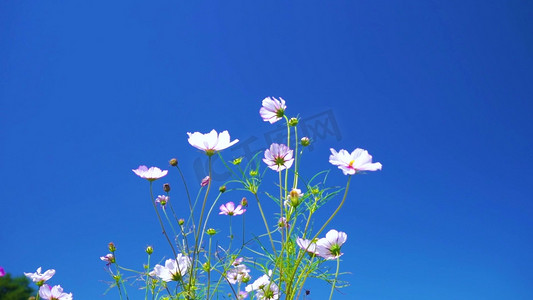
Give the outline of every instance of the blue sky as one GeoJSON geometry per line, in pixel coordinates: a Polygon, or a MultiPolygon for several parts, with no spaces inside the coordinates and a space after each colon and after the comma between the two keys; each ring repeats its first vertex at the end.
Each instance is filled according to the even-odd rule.
{"type": "MultiPolygon", "coordinates": [[[[169,158],[177,156],[190,184],[196,188],[201,171],[194,162],[205,158],[187,143],[187,131],[229,130],[232,137],[253,141],[253,150],[267,147],[269,132],[277,128],[261,120],[258,111],[263,97],[282,96],[287,102],[287,114],[305,119],[317,115],[338,127],[318,137],[306,159],[308,174],[332,168],[331,184],[344,185],[346,178],[328,163],[329,148],[366,148],[383,166],[383,171],[354,177],[348,201],[331,227],[349,234],[340,271],[352,272],[342,278],[352,283],[337,299],[533,299],[532,180],[531,127],[533,50],[531,4],[525,1],[391,1],[281,2],[182,3],[175,1],[98,1],[89,3],[76,1],[3,1],[0,6],[0,165],[0,263],[8,272],[19,275],[41,266],[58,270],[53,282],[74,293],[75,299],[117,299],[116,290],[104,297],[107,277],[99,257],[107,253],[107,242],[115,241],[123,264],[140,269],[144,260],[144,246],[154,245],[157,259],[170,255],[149,202],[148,185],[130,171],[141,164],[167,167],[169,158]]],[[[324,299],[329,287],[315,281],[310,283],[310,299],[324,299]]],[[[173,169],[163,182],[171,182],[174,193],[180,193],[178,176],[173,169]]],[[[319,219],[324,220],[340,199],[327,205],[319,219]]],[[[243,148],[225,151],[227,158],[240,155],[243,148]]],[[[224,229],[225,221],[216,216],[213,225],[224,229]]],[[[235,192],[224,200],[237,200],[244,195],[235,192]]],[[[248,227],[262,229],[262,223],[252,221],[248,227]]],[[[252,205],[247,213],[259,217],[252,205]]]]}

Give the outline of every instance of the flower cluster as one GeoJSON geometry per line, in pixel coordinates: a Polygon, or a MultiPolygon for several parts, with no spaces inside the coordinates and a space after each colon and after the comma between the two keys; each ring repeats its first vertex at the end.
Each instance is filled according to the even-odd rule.
{"type": "MultiPolygon", "coordinates": [[[[150,291],[155,298],[161,291],[174,299],[183,297],[189,299],[219,297],[224,292],[232,291],[234,299],[244,299],[248,297],[261,300],[286,298],[292,300],[299,298],[307,278],[321,278],[332,284],[331,296],[338,287],[339,267],[343,253],[341,249],[347,240],[347,233],[333,229],[321,235],[340,210],[346,200],[352,176],[368,171],[382,170],[381,162],[372,162],[372,157],[365,149],[357,148],[352,151],[330,149],[329,163],[339,168],[348,179],[342,194],[342,188],[325,186],[328,172],[306,175],[301,166],[302,156],[306,153],[312,140],[307,137],[298,137],[299,116],[288,116],[286,102],[283,98],[265,97],[258,112],[263,120],[271,124],[284,120],[287,131],[286,139],[272,143],[268,147],[251,158],[239,157],[225,161],[220,152],[238,143],[238,139],[231,140],[228,131],[218,132],[214,129],[208,133],[187,132],[189,145],[207,154],[208,173],[201,181],[196,199],[192,198],[183,175],[179,169],[177,158],[170,159],[169,164],[178,168],[185,189],[180,196],[173,196],[170,203],[170,187],[168,183],[163,185],[164,195],[152,196],[153,181],[166,176],[168,171],[153,167],[140,166],[132,171],[138,176],[149,181],[151,199],[160,226],[173,254],[163,265],[149,266],[150,258],[154,251],[152,247],[147,248],[148,262],[140,276],[145,283],[146,297],[150,291]],[[215,153],[235,176],[220,186],[216,198],[211,200],[209,196],[213,182],[212,163],[215,153]],[[318,231],[313,228],[315,213],[327,202],[344,193],[337,207],[318,231]],[[223,230],[212,224],[212,214],[217,206],[219,215],[229,216],[229,243],[225,245],[216,239],[223,230]],[[249,213],[255,219],[259,214],[264,227],[264,234],[247,234],[245,224],[249,213]],[[255,200],[249,203],[245,196],[239,203],[220,199],[235,191],[250,192],[255,200]],[[262,203],[270,198],[278,206],[273,217],[266,217],[262,203]],[[268,169],[275,171],[278,182],[274,182],[274,193],[262,185],[268,177],[268,169]],[[328,272],[330,260],[337,260],[337,268],[335,273],[328,272]],[[236,219],[231,216],[239,216],[237,224],[243,230],[235,234],[232,228],[236,219]],[[261,276],[252,282],[252,267],[261,272],[261,276]],[[186,195],[189,211],[184,210],[187,206],[180,202],[186,195]],[[182,209],[173,210],[172,205],[176,205],[182,209]],[[246,255],[243,251],[250,251],[250,256],[246,255]],[[181,215],[185,211],[189,218],[181,215]]],[[[115,281],[115,286],[124,288],[125,284],[120,270],[126,270],[117,264],[114,243],[110,253],[101,257],[115,281]]]]}
{"type": "Polygon", "coordinates": [[[28,273],[24,272],[24,275],[38,285],[39,289],[38,294],[42,299],[49,300],[72,300],[73,298],[72,293],[65,293],[60,285],[56,285],[52,287],[45,283],[45,282],[49,280],[54,276],[56,271],[53,269],[48,270],[42,273],[42,268],[40,267],[33,273],[28,273]]]}

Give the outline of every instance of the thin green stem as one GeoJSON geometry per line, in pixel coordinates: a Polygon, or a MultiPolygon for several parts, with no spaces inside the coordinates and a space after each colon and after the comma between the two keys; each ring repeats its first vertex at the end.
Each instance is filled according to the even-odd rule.
{"type": "MultiPolygon", "coordinates": [[[[148,296],[148,286],[150,278],[148,274],[146,274],[146,281],[145,279],[146,284],[145,299],[146,300],[147,300],[148,296]]],[[[150,268],[150,259],[151,255],[149,254],[148,253],[148,258],[146,270],[149,270],[150,268]]]]}
{"type": "Polygon", "coordinates": [[[188,202],[190,210],[191,218],[192,218],[192,222],[194,225],[193,212],[193,208],[190,195],[187,184],[186,183],[185,178],[180,168],[179,169],[179,165],[177,165],[176,168],[177,168],[179,172],[183,183],[186,191],[188,202]]]}
{"type": "Polygon", "coordinates": [[[265,227],[267,231],[272,248],[273,250],[275,256],[276,254],[276,250],[272,236],[270,232],[268,224],[261,206],[260,201],[257,194],[255,192],[254,195],[258,204],[258,207],[260,211],[265,227]]]}
{"type": "Polygon", "coordinates": [[[177,256],[177,253],[175,249],[174,248],[173,244],[170,240],[166,232],[164,225],[162,221],[159,213],[157,209],[153,195],[153,192],[152,181],[150,181],[150,193],[153,206],[159,221],[162,231],[166,238],[169,244],[170,245],[175,257],[177,256]]]}
{"type": "MultiPolygon", "coordinates": [[[[351,178],[353,176],[349,175],[343,198],[341,202],[337,208],[328,219],[311,240],[311,241],[318,237],[318,236],[332,220],[342,207],[346,199],[348,192],[350,184],[351,178]]],[[[303,257],[303,256],[307,249],[305,249],[305,251],[300,250],[297,261],[296,262],[294,268],[295,268],[287,287],[287,296],[292,293],[291,289],[295,274],[296,274],[299,265],[303,257]]],[[[309,223],[309,218],[308,221],[309,223]]]]}
{"type": "Polygon", "coordinates": [[[340,261],[340,257],[337,257],[337,266],[334,280],[332,286],[332,288],[330,294],[329,300],[331,300],[333,295],[334,289],[335,291],[335,286],[336,284],[339,271],[340,261]]]}

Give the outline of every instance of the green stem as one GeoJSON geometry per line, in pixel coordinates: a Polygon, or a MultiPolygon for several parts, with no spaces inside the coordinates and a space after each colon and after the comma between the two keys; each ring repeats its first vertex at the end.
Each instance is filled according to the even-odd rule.
{"type": "Polygon", "coordinates": [[[186,191],[188,202],[190,210],[191,220],[192,218],[192,222],[194,225],[194,220],[192,214],[193,216],[193,208],[190,195],[187,184],[186,183],[185,178],[180,168],[179,169],[179,165],[176,166],[179,172],[183,183],[186,191]]]}
{"type": "MultiPolygon", "coordinates": [[[[318,237],[318,236],[325,228],[331,221],[342,207],[346,199],[350,184],[351,179],[352,175],[349,175],[343,198],[341,202],[337,208],[328,219],[311,240],[311,241],[318,237]]],[[[293,281],[299,265],[307,249],[304,251],[300,250],[297,261],[296,262],[294,268],[295,268],[288,285],[287,290],[287,297],[292,292],[291,290],[293,281]]],[[[309,218],[308,221],[309,223],[309,218]]]]}
{"type": "Polygon", "coordinates": [[[150,181],[150,193],[153,206],[159,221],[162,231],[166,238],[174,254],[174,257],[177,257],[177,254],[175,249],[174,248],[173,244],[170,240],[166,232],[164,225],[162,221],[159,213],[157,209],[153,195],[153,192],[152,181],[150,181]]]}
{"type": "MultiPolygon", "coordinates": [[[[145,296],[145,300],[147,300],[148,296],[148,286],[150,278],[150,277],[147,273],[146,277],[146,287],[145,296]]],[[[146,270],[147,270],[148,273],[148,271],[150,268],[150,259],[151,255],[149,254],[148,253],[148,258],[146,270]]]]}
{"type": "Polygon", "coordinates": [[[266,229],[268,234],[271,245],[274,253],[275,256],[276,254],[276,250],[271,233],[270,232],[268,224],[261,206],[260,201],[256,193],[254,193],[255,198],[256,198],[261,215],[266,229]]]}
{"type": "Polygon", "coordinates": [[[334,292],[337,279],[339,271],[340,261],[340,257],[337,257],[337,266],[334,281],[333,280],[332,288],[330,294],[329,300],[331,300],[334,292]]]}
{"type": "Polygon", "coordinates": [[[201,225],[202,223],[205,206],[210,189],[211,184],[212,180],[211,176],[212,170],[211,160],[211,156],[207,156],[209,157],[208,161],[209,171],[209,179],[206,192],[204,198],[201,211],[196,234],[195,239],[195,245],[193,249],[193,266],[191,269],[191,274],[189,282],[189,290],[191,289],[193,281],[196,276],[197,272],[196,268],[197,260],[196,258],[199,253],[198,246],[199,238],[201,233],[200,232],[201,225]],[[194,276],[192,276],[193,274],[194,272],[194,276]]]}

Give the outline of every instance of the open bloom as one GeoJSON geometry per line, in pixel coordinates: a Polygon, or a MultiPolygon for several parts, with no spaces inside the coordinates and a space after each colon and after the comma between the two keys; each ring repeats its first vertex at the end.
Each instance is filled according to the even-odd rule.
{"type": "Polygon", "coordinates": [[[106,265],[110,265],[110,264],[115,262],[115,258],[113,254],[108,254],[99,258],[101,259],[101,260],[106,262],[106,265]]]}
{"type": "Polygon", "coordinates": [[[282,144],[272,143],[270,148],[265,151],[265,157],[263,160],[269,168],[278,172],[291,167],[294,161],[293,154],[293,150],[290,150],[286,145],[282,144]]]}
{"type": "Polygon", "coordinates": [[[24,272],[24,275],[30,279],[35,283],[41,284],[45,282],[53,277],[55,273],[55,270],[53,269],[48,270],[43,273],[41,273],[42,268],[40,266],[36,271],[35,273],[28,273],[24,272]]]}
{"type": "Polygon", "coordinates": [[[251,284],[247,285],[245,289],[247,293],[248,292],[255,291],[257,299],[272,299],[276,300],[279,299],[279,295],[280,293],[279,288],[275,283],[270,281],[270,277],[272,276],[272,271],[269,269],[269,273],[262,276],[256,280],[251,284]]]}
{"type": "Polygon", "coordinates": [[[244,291],[239,291],[238,295],[237,295],[239,300],[240,300],[244,299],[248,297],[248,293],[244,291]]]}
{"type": "Polygon", "coordinates": [[[169,197],[165,195],[159,195],[155,200],[155,202],[160,204],[163,208],[165,207],[169,200],[169,197]]]}
{"type": "Polygon", "coordinates": [[[225,149],[233,145],[239,141],[238,138],[230,142],[230,136],[228,131],[224,131],[219,134],[213,129],[210,133],[204,134],[197,132],[191,133],[187,133],[189,137],[188,142],[194,147],[200,150],[205,151],[208,156],[212,156],[217,152],[225,149]]]}
{"type": "Polygon", "coordinates": [[[179,281],[186,273],[191,264],[190,258],[186,256],[179,253],[176,259],[169,259],[165,261],[165,267],[158,264],[154,267],[154,270],[151,276],[155,275],[165,282],[174,281],[179,281]]]}
{"type": "Polygon", "coordinates": [[[339,232],[336,230],[330,230],[326,235],[326,237],[318,240],[316,244],[317,246],[318,255],[326,259],[330,260],[335,259],[343,255],[340,251],[342,245],[346,242],[347,238],[347,234],[343,232],[339,232]]]}
{"type": "Polygon", "coordinates": [[[299,247],[311,255],[317,255],[319,254],[316,243],[306,239],[298,238],[297,238],[296,242],[299,247]]]}
{"type": "Polygon", "coordinates": [[[4,268],[0,266],[0,277],[6,276],[4,275],[6,274],[4,268]]]}
{"type": "Polygon", "coordinates": [[[243,264],[240,264],[227,271],[226,276],[228,280],[231,284],[239,283],[243,282],[244,279],[250,279],[250,275],[249,274],[250,270],[243,264]]]}
{"type": "Polygon", "coordinates": [[[330,150],[332,154],[330,155],[329,160],[330,163],[337,166],[343,171],[344,175],[352,175],[357,173],[361,171],[374,171],[383,169],[381,163],[372,163],[372,157],[366,150],[359,148],[356,149],[351,153],[343,149],[338,152],[331,148],[330,150]]]}
{"type": "Polygon", "coordinates": [[[242,208],[242,205],[239,204],[236,208],[235,205],[233,202],[229,202],[220,206],[220,215],[227,215],[231,216],[236,215],[241,215],[247,210],[242,208]]]}
{"type": "Polygon", "coordinates": [[[274,123],[280,120],[284,116],[284,112],[286,108],[285,101],[280,97],[280,101],[273,97],[266,97],[262,102],[262,106],[260,110],[260,114],[264,121],[267,122],[274,123]]]}
{"type": "Polygon", "coordinates": [[[39,291],[39,295],[42,299],[51,300],[72,300],[73,298],[72,292],[68,294],[63,292],[63,288],[59,285],[55,285],[52,289],[49,285],[45,284],[40,287],[39,291]]]}
{"type": "Polygon", "coordinates": [[[166,170],[162,170],[156,167],[151,167],[149,168],[143,164],[136,169],[132,169],[133,172],[140,177],[146,179],[150,181],[153,181],[163,177],[167,175],[168,171],[166,170]]]}

